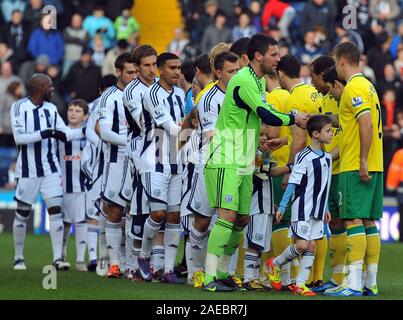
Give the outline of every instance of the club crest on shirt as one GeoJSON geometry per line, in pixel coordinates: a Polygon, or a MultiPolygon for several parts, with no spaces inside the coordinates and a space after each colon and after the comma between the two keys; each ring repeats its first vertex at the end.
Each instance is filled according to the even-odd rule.
{"type": "Polygon", "coordinates": [[[161,195],[161,190],[159,189],[155,189],[154,191],[153,189],[153,194],[158,197],[161,195]]]}
{"type": "Polygon", "coordinates": [[[232,202],[233,198],[232,195],[226,195],[225,197],[225,201],[228,202],[232,202]]]}
{"type": "Polygon", "coordinates": [[[353,97],[352,100],[352,105],[355,109],[356,108],[360,106],[363,105],[363,100],[361,96],[356,96],[358,97],[353,97]]]}
{"type": "Polygon", "coordinates": [[[263,238],[263,234],[259,233],[255,234],[255,239],[259,241],[261,241],[263,238]]]}
{"type": "Polygon", "coordinates": [[[201,205],[201,203],[199,202],[195,202],[195,207],[196,209],[200,209],[201,205]]]}
{"type": "Polygon", "coordinates": [[[141,232],[141,226],[135,225],[134,227],[133,225],[133,230],[134,234],[140,234],[141,232]]]}

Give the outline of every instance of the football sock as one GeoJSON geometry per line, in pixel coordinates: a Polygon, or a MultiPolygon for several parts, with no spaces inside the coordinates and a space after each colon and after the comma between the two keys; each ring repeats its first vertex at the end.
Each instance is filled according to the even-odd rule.
{"type": "Polygon", "coordinates": [[[71,225],[70,223],[65,223],[64,221],[63,226],[64,224],[63,239],[63,244],[62,253],[63,259],[66,259],[67,257],[67,252],[68,242],[70,237],[70,233],[71,225]]]}
{"type": "Polygon", "coordinates": [[[348,270],[347,285],[350,288],[354,290],[362,290],[362,267],[365,255],[366,249],[366,237],[365,230],[363,225],[348,225],[347,228],[347,266],[348,270]]]}
{"type": "Polygon", "coordinates": [[[240,251],[238,247],[233,255],[231,255],[229,266],[229,273],[231,274],[235,274],[239,270],[238,268],[241,264],[243,269],[243,262],[241,263],[240,264],[239,259],[240,251]]]}
{"type": "Polygon", "coordinates": [[[98,226],[93,224],[87,224],[87,243],[89,259],[90,261],[98,259],[97,258],[97,252],[98,232],[98,226]]]}
{"type": "Polygon", "coordinates": [[[316,241],[315,255],[313,265],[313,282],[315,283],[320,280],[324,281],[323,280],[323,274],[327,251],[328,245],[328,240],[326,236],[325,236],[321,239],[316,241]]]}
{"type": "Polygon", "coordinates": [[[366,235],[367,245],[365,257],[365,262],[367,266],[366,272],[367,272],[365,287],[370,288],[377,284],[377,274],[379,259],[380,258],[381,244],[379,233],[375,225],[365,229],[366,235]]]}
{"type": "Polygon", "coordinates": [[[24,259],[23,255],[25,240],[28,217],[25,217],[16,212],[15,211],[15,215],[13,223],[13,234],[14,246],[15,252],[14,259],[24,259]]]}
{"type": "Polygon", "coordinates": [[[248,282],[257,277],[256,274],[257,274],[259,269],[258,260],[258,253],[245,251],[244,262],[244,282],[248,282]]]}
{"type": "Polygon", "coordinates": [[[133,240],[130,236],[126,235],[125,247],[126,265],[126,270],[134,270],[134,259],[138,257],[134,257],[133,252],[133,240]]]}
{"type": "Polygon", "coordinates": [[[204,270],[204,263],[207,243],[208,237],[207,238],[208,232],[208,231],[204,232],[200,232],[193,227],[192,226],[190,233],[189,238],[191,249],[191,253],[194,269],[194,271],[204,270]]]}
{"type": "Polygon", "coordinates": [[[299,273],[296,279],[296,285],[298,286],[302,286],[306,284],[310,273],[311,273],[312,266],[314,261],[314,252],[309,251],[305,251],[302,255],[300,260],[300,264],[299,273]]]}
{"type": "Polygon", "coordinates": [[[346,264],[347,250],[346,245],[347,237],[347,233],[345,227],[340,229],[332,230],[332,234],[329,243],[329,249],[330,265],[332,269],[332,275],[331,282],[332,282],[338,285],[343,283],[345,275],[346,264]]]}
{"type": "Polygon", "coordinates": [[[119,251],[120,263],[121,268],[124,272],[126,269],[126,236],[125,232],[121,229],[121,238],[119,251]]]}
{"type": "Polygon", "coordinates": [[[118,265],[120,268],[120,249],[122,236],[121,227],[121,222],[114,223],[107,221],[105,227],[105,232],[107,248],[110,261],[110,265],[118,265]]]}
{"type": "Polygon", "coordinates": [[[280,255],[275,258],[273,262],[278,266],[280,267],[285,264],[292,261],[292,260],[300,255],[297,250],[296,251],[295,245],[289,245],[280,255]]]}
{"type": "Polygon", "coordinates": [[[142,242],[142,246],[140,254],[140,258],[143,258],[150,257],[151,251],[152,251],[153,241],[157,233],[160,229],[163,222],[164,221],[158,222],[154,221],[151,217],[152,216],[149,216],[146,221],[144,225],[144,228],[142,242]]]}
{"type": "Polygon", "coordinates": [[[164,273],[173,272],[179,245],[180,242],[181,226],[180,224],[175,224],[165,223],[164,245],[165,249],[165,254],[164,273]]]}
{"type": "Polygon", "coordinates": [[[164,269],[165,253],[165,249],[164,245],[154,245],[152,251],[151,260],[151,264],[153,267],[153,271],[154,273],[159,270],[164,269]]]}
{"type": "Polygon", "coordinates": [[[56,214],[49,215],[49,231],[51,239],[52,246],[53,252],[53,261],[55,261],[62,258],[63,240],[64,229],[63,222],[62,214],[58,213],[56,214]]]}
{"type": "Polygon", "coordinates": [[[230,274],[229,269],[231,258],[231,256],[227,255],[223,255],[218,258],[217,273],[217,277],[219,280],[223,280],[227,278],[230,274]]]}
{"type": "Polygon", "coordinates": [[[99,216],[99,225],[98,223],[99,231],[99,255],[101,259],[106,259],[108,258],[108,254],[106,241],[105,228],[106,223],[107,219],[105,214],[101,211],[100,215],[99,216]]]}
{"type": "Polygon", "coordinates": [[[188,273],[187,275],[187,279],[191,279],[193,278],[194,270],[192,255],[191,253],[192,251],[189,236],[186,241],[185,249],[185,253],[186,263],[188,273]]]}
{"type": "Polygon", "coordinates": [[[87,243],[87,224],[85,223],[76,223],[75,226],[76,238],[75,236],[76,242],[76,261],[79,262],[84,262],[85,260],[85,254],[87,243]]]}

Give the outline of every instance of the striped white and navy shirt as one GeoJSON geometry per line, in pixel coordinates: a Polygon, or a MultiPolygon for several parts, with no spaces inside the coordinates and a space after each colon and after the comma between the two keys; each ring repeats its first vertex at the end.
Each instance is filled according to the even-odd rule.
{"type": "Polygon", "coordinates": [[[124,162],[127,154],[127,124],[123,102],[123,91],[116,86],[112,86],[103,93],[99,105],[99,116],[100,134],[103,141],[105,142],[104,147],[105,161],[113,163],[120,162],[124,162]]]}
{"type": "Polygon", "coordinates": [[[200,135],[199,154],[199,163],[203,164],[204,155],[205,155],[209,141],[205,133],[215,129],[216,124],[219,112],[225,96],[225,92],[222,91],[216,83],[214,86],[210,88],[207,92],[203,94],[197,105],[198,112],[200,125],[199,128],[200,135]]]}
{"type": "Polygon", "coordinates": [[[44,102],[41,106],[34,105],[30,99],[27,97],[13,103],[11,107],[11,123],[15,142],[18,148],[18,152],[16,170],[16,178],[41,177],[50,175],[56,173],[60,174],[60,167],[57,155],[57,147],[55,138],[42,139],[40,132],[48,129],[52,129],[64,132],[68,140],[81,139],[83,136],[81,128],[75,129],[68,128],[58,113],[56,106],[49,102],[44,102]]]}
{"type": "Polygon", "coordinates": [[[76,140],[68,141],[64,143],[59,141],[58,143],[59,147],[59,154],[61,170],[62,171],[63,187],[64,193],[70,193],[85,192],[85,177],[84,173],[81,169],[82,152],[86,143],[86,139],[84,138],[80,140],[76,140]]]}
{"type": "Polygon", "coordinates": [[[89,115],[87,123],[86,137],[87,137],[86,143],[82,153],[82,159],[81,163],[82,169],[88,179],[89,184],[93,184],[95,181],[101,177],[103,170],[104,162],[103,143],[102,141],[95,132],[96,123],[99,119],[99,113],[100,97],[95,100],[89,104],[89,115]]]}
{"type": "Polygon", "coordinates": [[[158,81],[147,89],[143,101],[144,126],[142,128],[142,135],[144,138],[144,143],[140,161],[140,173],[149,172],[159,172],[176,174],[182,172],[182,167],[178,147],[177,136],[170,136],[169,132],[161,126],[163,123],[172,122],[179,124],[184,116],[184,94],[183,90],[175,86],[170,93],[165,90],[158,81]]]}
{"type": "Polygon", "coordinates": [[[131,133],[132,145],[131,152],[133,153],[132,156],[134,158],[138,161],[138,159],[143,148],[143,144],[144,140],[141,134],[142,133],[141,129],[144,124],[143,109],[143,99],[145,92],[150,87],[138,78],[129,83],[125,89],[123,93],[123,103],[125,108],[126,116],[129,128],[129,133],[131,133]]]}
{"type": "Polygon", "coordinates": [[[307,147],[300,152],[296,154],[294,166],[289,179],[289,183],[297,184],[292,198],[291,207],[291,221],[308,221],[310,216],[323,221],[327,204],[331,181],[332,169],[332,158],[330,154],[325,152],[320,156],[309,147],[307,147]]]}

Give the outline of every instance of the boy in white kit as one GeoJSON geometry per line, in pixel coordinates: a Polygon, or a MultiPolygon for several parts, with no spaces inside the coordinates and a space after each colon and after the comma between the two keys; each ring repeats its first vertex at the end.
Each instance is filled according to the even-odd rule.
{"type": "Polygon", "coordinates": [[[291,220],[290,233],[296,240],[295,244],[290,245],[279,256],[270,258],[267,263],[271,285],[276,290],[281,290],[282,286],[280,273],[282,265],[301,255],[300,264],[300,269],[293,292],[294,295],[309,296],[316,296],[314,292],[305,286],[313,264],[316,240],[322,239],[325,234],[324,229],[324,222],[328,222],[332,219],[328,209],[328,200],[332,170],[332,158],[330,154],[323,151],[322,146],[331,142],[333,136],[330,117],[323,115],[314,115],[307,121],[307,131],[312,140],[310,145],[296,155],[293,169],[285,192],[276,214],[276,219],[279,223],[292,194],[291,211],[291,220]]]}
{"type": "MultiPolygon", "coordinates": [[[[63,184],[63,195],[62,210],[64,226],[63,249],[63,258],[66,263],[67,248],[71,224],[75,224],[76,244],[76,269],[79,271],[87,271],[87,267],[84,262],[85,258],[85,252],[87,241],[87,226],[85,220],[86,195],[85,192],[85,177],[84,173],[81,169],[81,163],[82,151],[86,142],[86,138],[63,142],[58,141],[59,158],[61,167],[63,184]]],[[[80,128],[88,114],[88,105],[83,99],[75,99],[69,103],[67,116],[69,128],[80,128]]]]}

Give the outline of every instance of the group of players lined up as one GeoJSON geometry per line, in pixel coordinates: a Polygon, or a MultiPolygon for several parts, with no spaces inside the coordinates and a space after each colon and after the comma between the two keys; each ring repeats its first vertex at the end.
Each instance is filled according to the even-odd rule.
{"type": "Polygon", "coordinates": [[[15,250],[14,270],[26,270],[23,252],[28,215],[39,191],[47,206],[54,262],[56,269],[65,270],[71,266],[66,260],[67,244],[71,223],[76,225],[76,268],[81,271],[96,271],[99,275],[114,278],[124,277],[134,281],[158,281],[176,284],[185,283],[174,271],[181,233],[185,235],[185,254],[188,273],[187,283],[210,291],[265,290],[272,288],[309,296],[321,291],[333,296],[378,295],[376,279],[380,248],[379,236],[374,221],[382,215],[382,131],[378,98],[372,85],[358,73],[359,51],[352,43],[345,43],[336,47],[334,57],[322,56],[311,64],[312,85],[304,84],[300,78],[300,64],[292,54],[280,58],[276,40],[258,33],[250,39],[243,38],[231,45],[220,43],[211,52],[196,59],[195,66],[197,82],[203,89],[194,99],[194,107],[185,118],[184,107],[192,79],[184,79],[179,58],[171,53],[158,54],[150,45],[143,45],[118,57],[115,63],[117,77],[105,76],[99,99],[87,105],[84,100],[73,100],[68,106],[68,126],[64,124],[54,105],[48,102],[53,90],[51,79],[39,73],[31,77],[30,96],[13,103],[11,113],[14,137],[19,149],[16,174],[18,178],[15,196],[17,207],[13,228],[15,250]],[[324,284],[323,272],[327,246],[325,222],[330,222],[330,243],[332,278],[324,284]],[[89,265],[84,264],[86,247],[89,255],[89,265]],[[243,281],[234,276],[236,268],[243,281]]]}

